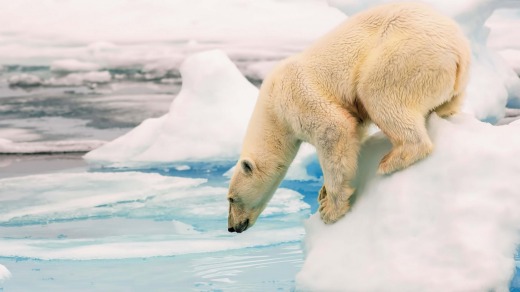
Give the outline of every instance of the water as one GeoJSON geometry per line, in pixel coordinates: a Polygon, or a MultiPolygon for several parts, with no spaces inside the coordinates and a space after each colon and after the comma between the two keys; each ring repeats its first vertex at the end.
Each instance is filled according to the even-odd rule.
{"type": "MultiPolygon", "coordinates": [[[[274,211],[260,219],[252,230],[240,235],[227,233],[225,191],[228,179],[222,175],[235,163],[231,161],[162,166],[150,169],[91,169],[81,158],[82,153],[48,153],[43,155],[0,155],[0,178],[18,178],[18,183],[1,189],[0,244],[0,262],[12,272],[13,278],[0,285],[6,291],[113,291],[117,290],[192,291],[294,291],[294,277],[301,267],[304,257],[301,242],[303,238],[303,220],[317,209],[316,195],[322,183],[318,182],[284,181],[281,187],[303,194],[303,198],[293,197],[271,204],[274,211]],[[163,180],[153,175],[186,178],[185,186],[175,186],[174,181],[163,180]],[[284,211],[285,205],[308,206],[294,211],[284,211]],[[100,200],[98,204],[90,205],[81,197],[100,200]],[[121,180],[105,179],[103,175],[114,175],[121,180]],[[204,179],[203,183],[193,183],[192,178],[204,179]],[[39,177],[22,178],[34,174],[47,174],[39,177]]],[[[52,75],[48,67],[27,67],[13,66],[4,69],[0,86],[0,137],[17,142],[58,141],[73,139],[112,140],[136,126],[144,119],[164,114],[180,89],[179,75],[167,76],[168,82],[134,78],[136,72],[125,70],[116,73],[125,76],[107,84],[64,87],[35,87],[23,88],[9,87],[5,80],[14,74],[27,72],[44,77],[52,75]]],[[[519,267],[511,284],[511,291],[520,291],[519,267]]]]}
{"type": "Polygon", "coordinates": [[[26,259],[0,258],[1,262],[8,267],[15,277],[6,283],[4,287],[6,291],[118,291],[122,289],[129,291],[285,291],[291,291],[294,286],[293,278],[303,262],[303,256],[299,244],[286,244],[265,248],[243,249],[224,252],[177,256],[173,257],[159,257],[119,260],[64,261],[63,260],[49,261],[26,259]]]}

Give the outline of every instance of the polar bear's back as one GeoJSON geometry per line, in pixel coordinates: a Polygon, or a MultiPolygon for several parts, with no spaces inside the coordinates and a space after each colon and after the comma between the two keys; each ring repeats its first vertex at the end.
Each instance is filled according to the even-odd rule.
{"type": "Polygon", "coordinates": [[[419,3],[393,3],[373,8],[353,16],[323,37],[301,54],[300,59],[320,76],[330,76],[328,84],[336,84],[331,89],[336,96],[342,96],[342,103],[350,104],[359,94],[361,86],[370,87],[370,91],[384,91],[391,84],[401,87],[399,90],[418,94],[449,98],[466,85],[470,54],[469,46],[459,26],[452,20],[427,5],[419,3]],[[424,90],[430,89],[432,92],[416,92],[412,85],[415,81],[417,88],[424,90]],[[419,70],[423,75],[431,73],[432,77],[426,76],[421,80],[417,80],[419,70]],[[437,78],[435,86],[428,86],[432,78],[437,78]],[[382,79],[386,82],[376,82],[382,79]]]}
{"type": "Polygon", "coordinates": [[[460,41],[464,42],[464,36],[458,24],[448,17],[441,14],[427,4],[411,2],[394,3],[378,6],[355,15],[351,17],[316,42],[305,51],[309,53],[323,53],[327,54],[327,50],[333,50],[337,48],[341,50],[348,48],[352,50],[362,49],[366,50],[383,44],[389,40],[408,40],[418,45],[439,44],[450,46],[460,46],[460,41]]]}

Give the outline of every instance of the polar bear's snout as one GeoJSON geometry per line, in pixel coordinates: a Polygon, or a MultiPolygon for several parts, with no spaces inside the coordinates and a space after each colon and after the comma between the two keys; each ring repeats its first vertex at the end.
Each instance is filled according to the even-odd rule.
{"type": "Polygon", "coordinates": [[[240,223],[235,226],[228,226],[228,230],[229,232],[233,232],[240,233],[246,230],[249,226],[249,219],[246,219],[246,220],[240,223]]]}
{"type": "Polygon", "coordinates": [[[239,218],[237,221],[234,215],[232,203],[230,202],[229,212],[228,219],[228,231],[231,232],[235,232],[240,233],[246,230],[249,226],[250,221],[247,217],[244,219],[240,220],[239,218]]]}

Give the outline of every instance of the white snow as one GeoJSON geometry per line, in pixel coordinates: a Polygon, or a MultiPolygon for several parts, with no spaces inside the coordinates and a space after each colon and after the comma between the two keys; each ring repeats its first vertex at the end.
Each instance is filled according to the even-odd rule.
{"type": "Polygon", "coordinates": [[[2,283],[6,280],[8,280],[12,276],[10,272],[5,266],[0,264],[0,283],[2,283]]]}
{"type": "MultiPolygon", "coordinates": [[[[116,173],[69,173],[20,177],[0,180],[0,212],[1,232],[11,234],[16,229],[19,233],[35,224],[50,222],[57,225],[35,238],[19,237],[0,241],[0,256],[12,257],[16,256],[43,259],[106,259],[166,256],[270,245],[301,240],[304,228],[298,226],[302,217],[308,215],[309,205],[303,202],[302,194],[286,189],[279,189],[260,219],[262,226],[240,237],[227,232],[227,213],[226,188],[205,186],[206,179],[181,178],[134,172],[116,173]],[[145,232],[141,237],[124,224],[132,224],[141,229],[146,227],[136,225],[135,219],[163,219],[163,214],[176,219],[169,221],[170,227],[152,235],[145,232]],[[107,216],[119,218],[118,223],[102,224],[107,216]],[[81,224],[87,218],[99,220],[98,224],[81,224]],[[72,237],[51,235],[58,231],[72,237]],[[122,228],[127,231],[122,232],[116,231],[122,228]],[[80,233],[76,228],[83,228],[80,233]]],[[[150,229],[159,224],[149,221],[150,229]]],[[[40,230],[46,226],[37,226],[40,230]]]]}
{"type": "Polygon", "coordinates": [[[429,121],[429,131],[436,148],[430,157],[404,170],[389,176],[375,176],[378,162],[390,147],[389,141],[382,135],[374,135],[364,145],[360,159],[360,168],[357,181],[357,198],[351,211],[345,217],[335,224],[327,226],[321,222],[318,215],[313,215],[306,224],[305,246],[307,250],[305,263],[297,278],[297,287],[304,290],[321,291],[335,290],[350,291],[508,291],[508,286],[515,269],[514,254],[520,239],[520,214],[517,209],[520,204],[520,160],[514,158],[520,156],[520,123],[516,122],[505,126],[493,126],[480,122],[469,116],[458,116],[447,121],[432,115],[429,121]]]}
{"type": "Polygon", "coordinates": [[[95,149],[106,143],[105,141],[93,140],[75,140],[53,141],[31,142],[14,142],[10,140],[0,138],[0,154],[24,154],[47,153],[57,153],[80,152],[87,152],[95,149]]]}

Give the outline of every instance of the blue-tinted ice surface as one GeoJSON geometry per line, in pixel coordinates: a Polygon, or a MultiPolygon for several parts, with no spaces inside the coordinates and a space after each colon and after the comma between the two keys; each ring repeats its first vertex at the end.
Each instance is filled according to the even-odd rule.
{"type": "MultiPolygon", "coordinates": [[[[131,258],[109,259],[57,259],[45,260],[35,257],[6,256],[0,257],[0,262],[10,270],[14,277],[3,284],[4,291],[115,291],[120,289],[164,291],[294,291],[294,277],[301,267],[304,257],[300,240],[286,242],[226,249],[209,252],[200,252],[161,256],[132,256],[133,250],[127,251],[131,258]]],[[[23,217],[17,223],[1,222],[0,233],[4,242],[20,239],[32,241],[35,246],[44,245],[51,253],[59,249],[66,250],[77,245],[81,240],[91,240],[94,246],[98,241],[131,243],[147,241],[160,242],[169,236],[169,240],[180,241],[185,240],[193,245],[193,232],[172,233],[172,218],[179,218],[175,208],[171,209],[172,213],[166,217],[157,210],[156,214],[149,212],[140,218],[139,209],[128,208],[125,212],[117,212],[95,216],[82,216],[53,221],[51,216],[37,221],[23,217]]],[[[157,169],[143,169],[138,171],[149,174],[158,173],[164,176],[208,179],[203,185],[218,188],[227,186],[227,179],[223,175],[233,163],[196,163],[162,167],[157,169]]],[[[302,227],[302,220],[309,215],[308,208],[290,216],[279,215],[262,217],[254,228],[275,233],[277,228],[302,227]]],[[[316,195],[321,185],[319,181],[284,181],[282,187],[293,189],[305,195],[304,201],[312,206],[312,212],[316,211],[316,195]]],[[[196,232],[226,228],[226,217],[216,219],[192,218],[183,220],[195,227],[196,232]]],[[[520,291],[520,253],[515,256],[517,263],[516,275],[511,284],[510,291],[520,291]]],[[[137,170],[106,169],[93,171],[94,173],[121,174],[137,170]]],[[[244,236],[248,233],[240,234],[213,233],[214,239],[244,236]]],[[[115,204],[125,205],[132,202],[119,201],[115,204]]],[[[82,243],[86,249],[89,244],[82,243]]]]}
{"type": "Polygon", "coordinates": [[[159,257],[117,260],[66,261],[62,260],[46,261],[30,259],[0,258],[1,262],[5,264],[13,274],[13,278],[4,284],[5,291],[163,291],[292,291],[294,286],[294,275],[300,268],[303,261],[303,255],[299,244],[285,244],[267,247],[235,250],[224,252],[185,255],[170,257],[159,257]]]}
{"type": "MultiPolygon", "coordinates": [[[[68,200],[54,202],[51,197],[47,203],[41,196],[28,202],[24,198],[15,200],[19,204],[28,206],[8,207],[4,205],[4,214],[15,214],[11,219],[4,217],[0,223],[1,245],[13,249],[10,256],[5,250],[0,257],[0,262],[10,270],[14,276],[3,284],[6,291],[112,291],[123,288],[135,290],[152,289],[156,291],[290,291],[294,289],[294,277],[301,267],[303,260],[301,241],[303,220],[309,216],[309,209],[305,208],[295,213],[274,210],[271,215],[261,217],[254,228],[263,237],[279,237],[278,232],[285,230],[296,230],[296,235],[287,235],[287,239],[274,239],[256,243],[256,238],[233,247],[232,243],[255,233],[234,234],[227,233],[227,216],[188,216],[172,205],[172,201],[165,200],[166,211],[155,203],[136,200],[116,200],[112,203],[98,205],[86,213],[68,200]],[[38,211],[29,216],[16,216],[16,209],[30,210],[34,200],[41,200],[41,209],[51,210],[42,213],[38,211]],[[113,255],[107,248],[112,243],[119,244],[122,249],[139,248],[119,253],[116,259],[104,258],[113,255]],[[182,244],[183,240],[194,248],[184,246],[187,252],[168,250],[168,245],[182,244]],[[71,213],[64,208],[54,208],[59,202],[77,210],[71,213]],[[17,252],[10,243],[22,242],[17,252]],[[199,247],[198,245],[222,245],[223,247],[199,247]],[[172,222],[183,221],[174,228],[172,222]]],[[[221,192],[227,185],[228,178],[222,175],[233,165],[229,162],[215,163],[195,163],[161,167],[156,169],[97,169],[83,175],[87,181],[92,174],[127,176],[137,172],[146,175],[161,175],[167,177],[201,178],[208,181],[187,191],[200,192],[200,188],[209,187],[221,192]]],[[[314,213],[319,182],[284,181],[281,188],[289,188],[305,195],[304,201],[310,204],[314,213]]],[[[46,185],[43,181],[53,177],[49,175],[38,179],[37,189],[52,196],[66,196],[65,192],[57,192],[52,184],[46,185]]],[[[63,189],[81,194],[79,189],[86,186],[63,185],[63,189]]],[[[191,199],[190,205],[204,204],[208,196],[191,199]]],[[[72,173],[68,178],[75,179],[76,175],[72,173]]],[[[221,200],[225,205],[225,192],[221,200]]],[[[110,189],[109,185],[101,187],[110,189]]]]}

